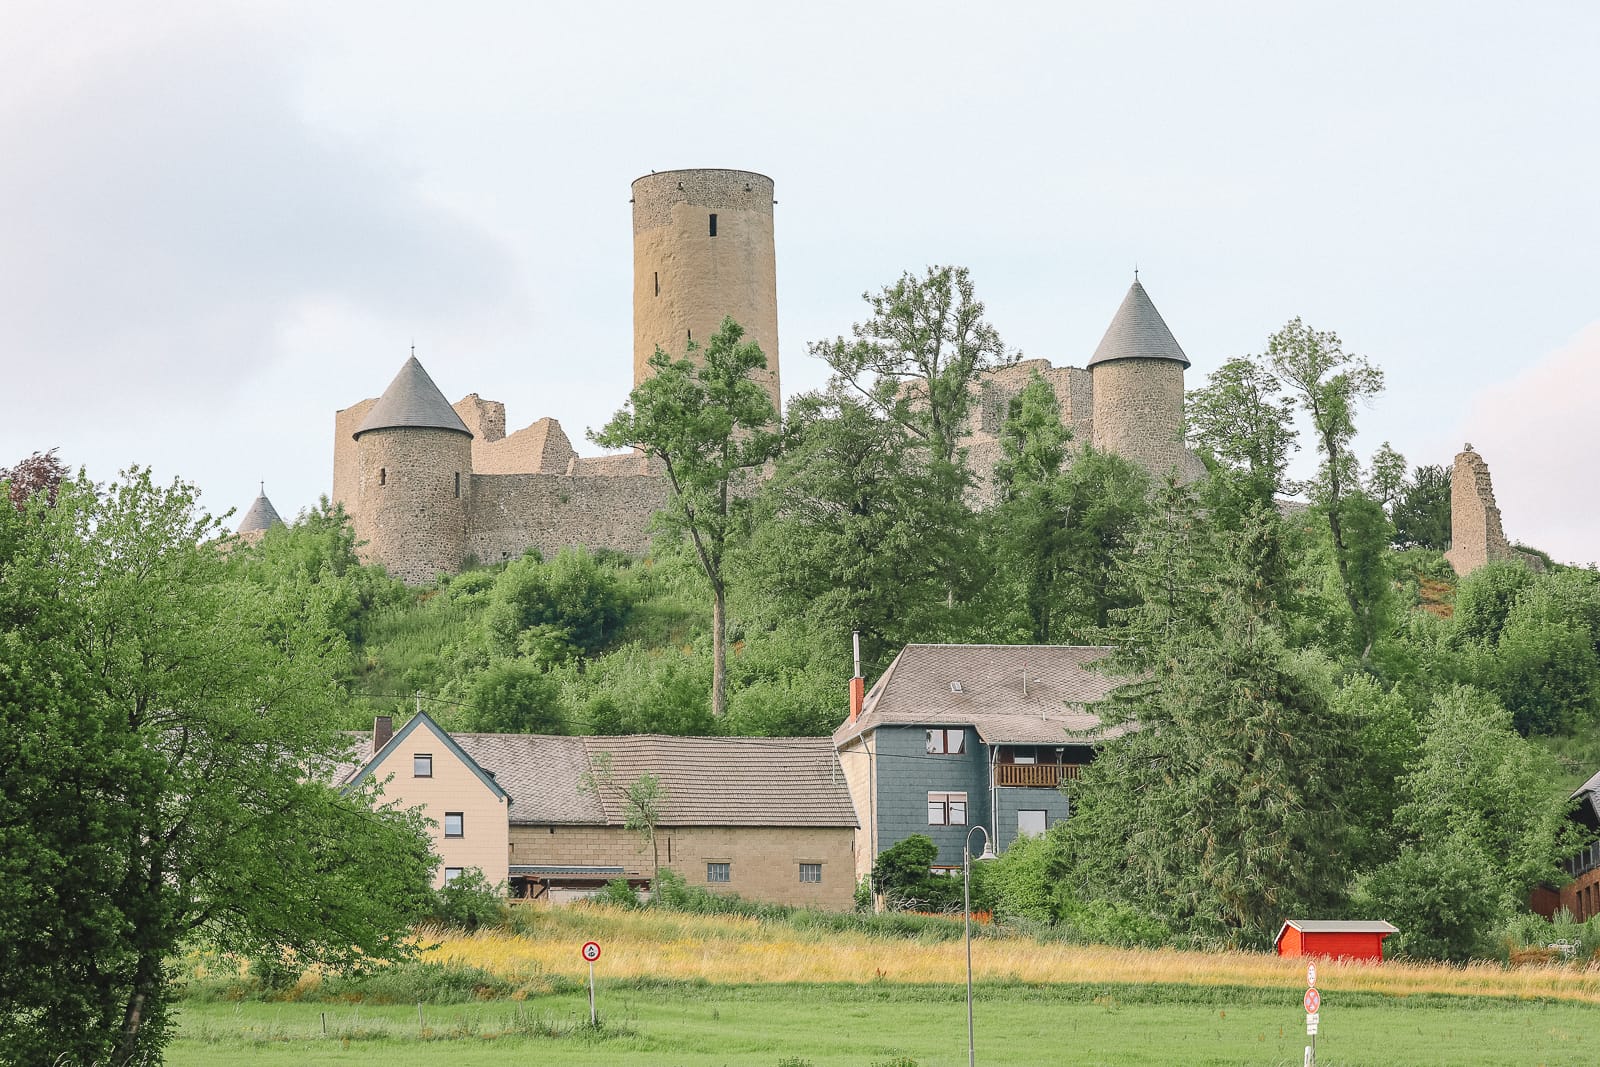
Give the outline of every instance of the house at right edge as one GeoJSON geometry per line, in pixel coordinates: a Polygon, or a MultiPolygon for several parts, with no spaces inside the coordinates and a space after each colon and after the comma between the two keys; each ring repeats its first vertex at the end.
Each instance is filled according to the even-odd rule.
{"type": "Polygon", "coordinates": [[[1121,681],[1091,668],[1111,650],[1084,646],[910,644],[904,648],[868,693],[853,692],[850,716],[832,736],[860,822],[855,841],[855,873],[858,880],[869,873],[877,855],[913,834],[925,834],[939,846],[935,868],[960,869],[964,840],[975,825],[984,826],[998,852],[1023,834],[1041,833],[1070,813],[1060,784],[1076,777],[1093,757],[1093,745],[1111,736],[1085,707],[1105,697],[1121,681]]]}

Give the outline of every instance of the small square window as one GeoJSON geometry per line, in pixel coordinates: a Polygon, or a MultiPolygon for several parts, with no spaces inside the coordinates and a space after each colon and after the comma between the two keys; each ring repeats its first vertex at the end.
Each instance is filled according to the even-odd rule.
{"type": "Polygon", "coordinates": [[[818,863],[800,863],[799,868],[799,881],[803,883],[820,883],[822,879],[822,865],[818,863]]]}
{"type": "Polygon", "coordinates": [[[461,876],[463,872],[463,868],[457,867],[446,867],[444,870],[444,884],[448,885],[461,876]]]}
{"type": "Polygon", "coordinates": [[[1048,816],[1046,810],[1023,810],[1017,812],[1017,831],[1020,836],[1030,836],[1044,834],[1048,827],[1048,816]]]}
{"type": "Polygon", "coordinates": [[[464,820],[463,813],[457,812],[446,812],[444,819],[444,833],[446,837],[462,837],[464,832],[464,820]]]}
{"type": "Polygon", "coordinates": [[[707,883],[729,883],[731,879],[731,862],[707,862],[707,883]]]}
{"type": "Polygon", "coordinates": [[[967,794],[963,792],[929,792],[928,797],[929,825],[963,826],[967,824],[967,794]]]}
{"type": "Polygon", "coordinates": [[[414,777],[423,778],[432,778],[432,754],[414,754],[413,761],[414,767],[413,771],[414,777]]]}

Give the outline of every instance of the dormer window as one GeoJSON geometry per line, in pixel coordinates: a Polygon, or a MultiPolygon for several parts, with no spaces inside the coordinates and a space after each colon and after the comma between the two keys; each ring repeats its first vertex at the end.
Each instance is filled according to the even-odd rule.
{"type": "Polygon", "coordinates": [[[962,684],[959,680],[952,680],[949,685],[950,691],[953,694],[962,694],[964,691],[962,684]]]}

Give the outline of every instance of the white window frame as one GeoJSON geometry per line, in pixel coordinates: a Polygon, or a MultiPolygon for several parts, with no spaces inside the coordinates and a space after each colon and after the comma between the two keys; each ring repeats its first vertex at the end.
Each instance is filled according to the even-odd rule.
{"type": "Polygon", "coordinates": [[[929,826],[967,826],[969,817],[968,798],[967,792],[937,791],[929,791],[928,796],[929,826]],[[955,817],[959,811],[959,819],[955,817]]]}
{"type": "Polygon", "coordinates": [[[1047,809],[1020,809],[1017,813],[1017,836],[1034,836],[1042,834],[1047,831],[1049,824],[1049,815],[1047,809]],[[1039,815],[1038,829],[1025,829],[1023,825],[1023,815],[1039,815]]]}
{"type": "Polygon", "coordinates": [[[822,880],[822,866],[821,862],[813,863],[801,862],[799,866],[799,882],[810,884],[820,884],[822,880]]]}
{"type": "Polygon", "coordinates": [[[731,883],[731,861],[708,861],[706,878],[707,884],[726,884],[731,883]]]}

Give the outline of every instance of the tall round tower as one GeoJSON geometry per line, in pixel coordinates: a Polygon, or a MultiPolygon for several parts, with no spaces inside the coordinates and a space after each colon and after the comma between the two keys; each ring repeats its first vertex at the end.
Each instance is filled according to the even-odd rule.
{"type": "Polygon", "coordinates": [[[681,357],[689,340],[704,345],[727,315],[739,323],[767,357],[767,370],[757,376],[777,408],[780,403],[774,227],[773,180],[755,172],[722,169],[692,169],[657,172],[638,178],[632,184],[634,251],[634,385],[649,375],[647,363],[658,346],[673,358],[681,357]]]}
{"type": "Polygon", "coordinates": [[[1089,363],[1093,387],[1093,444],[1097,449],[1116,453],[1143,466],[1154,477],[1162,480],[1175,470],[1182,482],[1192,481],[1204,474],[1202,465],[1185,449],[1183,435],[1184,370],[1190,365],[1188,359],[1136,277],[1089,363]]]}
{"type": "Polygon", "coordinates": [[[439,572],[456,573],[462,568],[466,551],[472,468],[471,451],[472,435],[414,355],[406,363],[355,432],[357,474],[353,520],[356,539],[368,542],[362,556],[384,566],[391,574],[412,585],[432,581],[439,572]]]}

